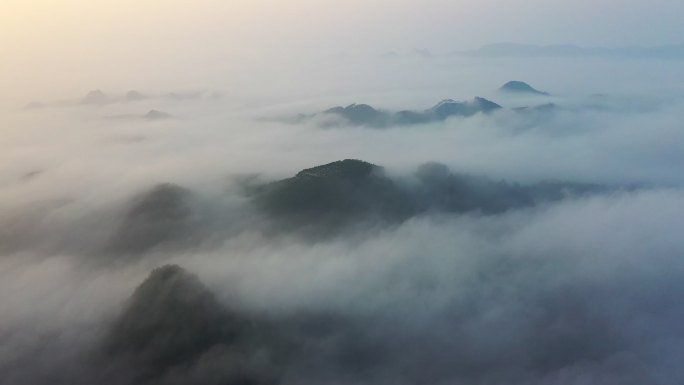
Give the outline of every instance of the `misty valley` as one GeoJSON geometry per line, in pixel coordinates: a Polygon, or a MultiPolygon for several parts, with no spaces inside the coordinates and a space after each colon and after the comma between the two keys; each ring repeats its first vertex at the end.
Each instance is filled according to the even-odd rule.
{"type": "Polygon", "coordinates": [[[576,2],[388,1],[255,0],[251,1],[2,0],[0,10],[0,385],[684,385],[684,52],[683,3],[672,0],[576,2]]]}

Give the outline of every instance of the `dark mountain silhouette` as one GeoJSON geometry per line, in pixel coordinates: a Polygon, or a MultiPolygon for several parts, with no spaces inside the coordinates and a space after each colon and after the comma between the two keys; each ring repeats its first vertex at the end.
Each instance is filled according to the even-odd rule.
{"type": "MultiPolygon", "coordinates": [[[[345,119],[349,124],[357,126],[364,126],[376,128],[384,128],[393,125],[408,125],[426,123],[445,120],[451,117],[470,117],[479,113],[487,114],[502,108],[500,105],[486,99],[480,97],[476,97],[472,100],[463,102],[458,102],[450,99],[442,101],[435,106],[425,111],[416,111],[404,110],[394,113],[378,110],[366,104],[353,104],[346,107],[335,107],[324,111],[324,114],[335,114],[345,119]]],[[[301,115],[298,120],[306,119],[307,115],[301,115]]]]}
{"type": "Polygon", "coordinates": [[[411,199],[389,178],[385,176],[382,168],[366,162],[348,159],[300,171],[295,177],[260,186],[254,192],[254,199],[258,206],[277,219],[284,219],[303,225],[314,223],[324,224],[334,228],[360,218],[401,220],[413,214],[411,199]]]}
{"type": "MultiPolygon", "coordinates": [[[[375,367],[382,363],[388,353],[378,340],[366,335],[362,326],[347,316],[326,312],[302,312],[272,316],[265,316],[238,310],[221,303],[194,275],[175,265],[168,265],[154,270],[129,298],[103,339],[97,376],[102,377],[97,383],[109,385],[152,384],[253,385],[282,383],[282,378],[289,374],[302,378],[331,378],[330,373],[337,375],[370,375],[375,367]]],[[[303,383],[320,383],[320,379],[303,383]]]]}
{"type": "Polygon", "coordinates": [[[197,209],[192,192],[182,187],[171,184],[159,184],[148,191],[134,198],[129,207],[118,230],[111,241],[109,248],[114,252],[121,254],[142,252],[165,245],[177,247],[181,244],[190,243],[196,240],[198,235],[196,231],[197,209]]]}
{"type": "Polygon", "coordinates": [[[401,177],[388,175],[382,167],[359,160],[347,159],[302,170],[293,177],[271,182],[264,182],[259,179],[246,178],[239,191],[250,199],[257,213],[233,212],[229,217],[223,206],[208,207],[190,190],[171,184],[161,184],[132,199],[118,227],[106,246],[105,251],[120,258],[133,257],[142,253],[212,247],[213,242],[245,230],[245,223],[250,223],[269,234],[296,232],[317,237],[335,236],[341,231],[361,232],[369,226],[384,226],[398,224],[412,217],[431,214],[459,214],[496,215],[510,210],[528,207],[580,195],[601,193],[607,189],[597,185],[551,181],[525,185],[494,180],[481,176],[457,173],[438,163],[426,163],[412,173],[401,177]],[[245,215],[254,216],[265,219],[257,224],[246,219],[245,215]]]}
{"type": "Polygon", "coordinates": [[[176,265],[169,265],[154,270],[130,297],[104,342],[105,359],[112,362],[109,369],[131,378],[121,379],[121,383],[131,384],[144,383],[258,384],[273,384],[271,370],[276,366],[269,363],[268,352],[277,348],[276,340],[270,341],[274,348],[265,349],[259,326],[247,317],[229,309],[218,302],[212,293],[193,275],[176,265]],[[197,378],[195,371],[201,372],[203,377],[197,378]]]}
{"type": "Polygon", "coordinates": [[[397,112],[394,116],[393,122],[398,125],[405,125],[424,124],[433,121],[434,117],[424,112],[419,112],[408,110],[404,110],[397,112]]]}
{"type": "Polygon", "coordinates": [[[538,95],[549,96],[550,94],[546,92],[540,91],[534,88],[527,83],[520,81],[510,81],[503,85],[500,89],[500,91],[511,93],[538,95]]]}
{"type": "Polygon", "coordinates": [[[484,98],[476,97],[472,101],[464,102],[459,102],[449,99],[442,101],[430,109],[425,112],[429,115],[435,117],[436,120],[444,120],[450,117],[455,116],[469,117],[479,113],[489,113],[495,110],[502,108],[501,106],[484,98]]]}
{"type": "MultiPolygon", "coordinates": [[[[442,383],[448,378],[475,384],[506,382],[491,379],[506,379],[520,375],[520,368],[545,375],[560,373],[588,361],[603,362],[629,350],[634,342],[615,325],[616,321],[609,312],[600,312],[592,300],[595,288],[543,287],[505,293],[500,286],[529,276],[527,265],[496,257],[482,263],[496,262],[495,269],[474,272],[474,295],[489,299],[493,286],[499,302],[520,300],[522,294],[530,311],[525,317],[477,326],[485,333],[494,333],[497,338],[487,343],[496,349],[483,349],[475,344],[464,344],[473,329],[473,324],[488,316],[489,309],[456,301],[428,323],[415,325],[415,318],[397,319],[394,306],[387,315],[382,308],[374,314],[319,312],[302,309],[268,315],[236,309],[219,301],[196,276],[175,265],[168,265],[154,270],[135,290],[106,331],[93,361],[98,363],[87,378],[80,377],[78,382],[61,381],[57,383],[95,383],[105,385],[157,384],[162,385],[192,384],[203,385],[318,384],[352,384],[390,383],[400,369],[403,384],[442,383]],[[503,326],[520,327],[521,322],[526,333],[512,341],[498,338],[497,329],[503,326]],[[447,327],[450,333],[429,333],[424,327],[447,327]],[[492,378],[491,373],[496,370],[505,372],[492,378]]],[[[441,166],[431,165],[421,171],[428,177],[445,177],[441,166]]],[[[388,295],[383,291],[377,291],[378,296],[388,295]]]]}
{"type": "Polygon", "coordinates": [[[172,115],[168,113],[161,111],[153,109],[149,111],[144,115],[144,119],[149,120],[159,120],[168,119],[172,117],[172,115]]]}
{"type": "Polygon", "coordinates": [[[367,104],[352,104],[346,107],[334,107],[325,111],[326,114],[336,114],[348,120],[351,124],[358,125],[381,126],[386,125],[389,121],[389,116],[388,114],[375,109],[367,104]]]}
{"type": "Polygon", "coordinates": [[[444,212],[457,213],[478,212],[484,214],[497,214],[513,209],[532,206],[546,202],[562,200],[568,196],[600,192],[602,187],[596,185],[549,181],[526,185],[497,181],[481,176],[453,173],[444,165],[434,162],[421,165],[414,174],[410,189],[418,207],[421,212],[444,212]]]}
{"type": "Polygon", "coordinates": [[[138,287],[130,298],[123,312],[113,327],[110,348],[115,353],[132,353],[140,360],[153,367],[171,366],[187,360],[201,353],[217,343],[234,339],[238,328],[231,314],[218,303],[214,297],[200,282],[197,278],[177,266],[165,266],[153,271],[145,281],[138,287]]]}
{"type": "Polygon", "coordinates": [[[422,165],[411,177],[391,178],[386,175],[382,167],[358,160],[347,159],[301,171],[294,177],[253,188],[250,193],[258,206],[273,218],[301,226],[314,226],[319,233],[334,232],[347,225],[365,222],[375,223],[379,222],[392,223],[400,222],[414,216],[429,213],[459,213],[478,212],[484,214],[495,214],[518,208],[527,207],[546,202],[560,200],[568,196],[599,192],[603,188],[595,185],[557,182],[545,182],[523,186],[472,175],[452,173],[446,166],[436,163],[422,165]]]}

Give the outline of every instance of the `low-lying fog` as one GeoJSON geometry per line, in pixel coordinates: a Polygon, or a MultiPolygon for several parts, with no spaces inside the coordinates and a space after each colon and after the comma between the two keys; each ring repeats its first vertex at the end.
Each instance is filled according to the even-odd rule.
{"type": "Polygon", "coordinates": [[[683,361],[684,227],[684,91],[677,84],[684,76],[679,62],[599,59],[524,59],[388,58],[364,59],[342,56],[328,62],[286,67],[279,73],[248,67],[242,77],[221,76],[218,69],[188,81],[71,85],[60,94],[12,95],[0,110],[3,128],[0,147],[0,384],[621,384],[676,384],[684,381],[683,361]],[[371,127],[323,112],[332,107],[364,102],[381,111],[426,111],[444,99],[469,100],[479,95],[504,107],[490,112],[401,126],[371,127]],[[509,80],[523,80],[551,96],[507,94],[497,89],[509,80]]]}

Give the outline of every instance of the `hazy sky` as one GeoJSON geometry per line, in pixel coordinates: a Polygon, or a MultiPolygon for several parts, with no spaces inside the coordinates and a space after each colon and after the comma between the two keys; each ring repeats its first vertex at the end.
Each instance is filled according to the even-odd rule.
{"type": "Polygon", "coordinates": [[[122,0],[2,0],[2,42],[16,55],[37,52],[66,54],[94,48],[130,53],[137,49],[159,50],[150,53],[162,54],[171,47],[190,53],[193,48],[199,51],[238,52],[269,50],[287,50],[291,47],[324,50],[378,50],[423,47],[439,50],[467,48],[490,42],[511,41],[538,43],[573,43],[585,45],[616,45],[680,43],[684,34],[681,16],[684,12],[684,3],[676,0],[612,0],[590,1],[529,0],[504,2],[491,0],[426,0],[418,2],[405,0],[346,1],[282,0],[230,1],[220,0],[152,0],[144,1],[122,0]]]}
{"type": "Polygon", "coordinates": [[[1,0],[0,10],[0,80],[5,92],[63,88],[70,82],[81,81],[85,84],[96,84],[95,79],[124,80],[136,73],[149,77],[174,78],[180,72],[217,70],[239,73],[240,69],[258,62],[261,66],[266,58],[287,58],[291,60],[306,60],[307,55],[331,55],[342,51],[354,54],[377,54],[389,51],[405,51],[414,48],[426,48],[439,52],[473,48],[483,44],[506,41],[530,43],[571,43],[588,46],[600,45],[611,46],[635,44],[653,45],[684,42],[683,2],[676,0],[581,0],[571,1],[549,0],[502,1],[486,0],[379,0],[371,1],[260,0],[248,1],[224,0],[1,0]]]}

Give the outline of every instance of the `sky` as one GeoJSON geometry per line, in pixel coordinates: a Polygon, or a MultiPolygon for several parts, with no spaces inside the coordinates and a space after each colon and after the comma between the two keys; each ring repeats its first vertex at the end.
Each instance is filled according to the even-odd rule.
{"type": "Polygon", "coordinates": [[[110,0],[3,0],[0,6],[0,78],[4,94],[67,88],[75,83],[95,83],[95,79],[108,79],[113,83],[129,80],[180,79],[190,84],[202,82],[201,73],[222,73],[227,77],[235,77],[244,68],[263,67],[264,71],[276,71],[283,65],[303,66],[314,58],[341,53],[375,55],[390,51],[408,51],[414,48],[425,48],[437,53],[476,48],[487,43],[510,42],[545,44],[570,43],[585,46],[606,46],[674,44],[684,42],[684,27],[680,17],[684,12],[684,3],[674,0],[634,1],[603,0],[553,1],[429,0],[419,2],[402,0],[348,1],[278,0],[234,1],[206,0],[189,1],[179,0],[118,1],[110,0]],[[270,66],[276,60],[279,66],[270,66]]]}

